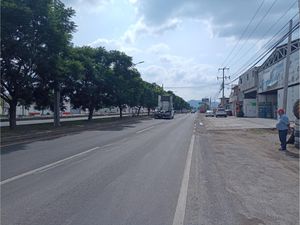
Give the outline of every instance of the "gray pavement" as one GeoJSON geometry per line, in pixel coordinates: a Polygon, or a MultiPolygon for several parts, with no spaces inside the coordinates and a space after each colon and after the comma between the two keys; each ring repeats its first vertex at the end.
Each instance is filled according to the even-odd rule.
{"type": "Polygon", "coordinates": [[[2,175],[1,198],[2,207],[1,212],[2,224],[40,224],[81,224],[168,224],[172,223],[185,164],[185,160],[191,137],[194,117],[188,115],[181,115],[172,120],[148,120],[140,123],[123,126],[116,126],[102,130],[88,131],[51,140],[13,146],[1,158],[2,175]]]}
{"type": "MultiPolygon", "coordinates": [[[[18,120],[16,121],[17,125],[23,125],[38,124],[53,123],[53,118],[49,119],[39,119],[33,118],[31,121],[30,119],[24,120],[18,120]]],[[[88,116],[82,116],[78,117],[60,118],[61,123],[62,122],[69,121],[74,121],[87,120],[88,118],[88,116]]],[[[118,116],[120,115],[103,115],[99,116],[97,115],[93,117],[93,119],[110,118],[120,117],[118,116]]],[[[0,127],[7,127],[9,126],[9,122],[7,121],[1,121],[0,123],[0,127]]],[[[124,117],[130,116],[132,115],[124,114],[124,117]]]]}
{"type": "MultiPolygon", "coordinates": [[[[52,224],[99,225],[132,225],[136,224],[155,225],[181,224],[226,225],[282,224],[293,225],[299,223],[299,161],[274,150],[275,144],[268,141],[269,133],[255,129],[231,129],[242,124],[247,128],[254,128],[264,123],[256,120],[227,118],[206,118],[198,114],[176,115],[175,120],[142,120],[138,122],[115,125],[109,127],[93,129],[46,140],[8,146],[1,156],[1,224],[48,225],[52,224]],[[221,128],[227,119],[227,130],[221,128]]],[[[263,128],[271,125],[266,120],[263,128]]]]}

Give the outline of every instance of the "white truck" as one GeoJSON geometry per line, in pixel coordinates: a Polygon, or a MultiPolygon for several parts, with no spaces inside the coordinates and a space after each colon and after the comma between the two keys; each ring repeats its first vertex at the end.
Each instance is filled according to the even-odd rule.
{"type": "Polygon", "coordinates": [[[154,116],[155,119],[173,119],[174,117],[173,100],[173,96],[171,95],[162,95],[164,96],[159,95],[158,98],[158,106],[155,111],[154,116]]]}

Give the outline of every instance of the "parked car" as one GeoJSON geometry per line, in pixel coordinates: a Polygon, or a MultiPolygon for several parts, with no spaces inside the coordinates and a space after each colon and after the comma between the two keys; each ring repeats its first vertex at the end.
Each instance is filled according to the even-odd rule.
{"type": "Polygon", "coordinates": [[[218,108],[216,112],[216,115],[214,116],[219,117],[227,117],[227,114],[224,108],[218,108]]]}
{"type": "Polygon", "coordinates": [[[214,117],[214,112],[211,110],[207,110],[205,116],[206,117],[214,117]]]}
{"type": "Polygon", "coordinates": [[[232,116],[233,114],[232,115],[232,111],[233,110],[227,109],[225,111],[227,115],[228,116],[232,116]]]}

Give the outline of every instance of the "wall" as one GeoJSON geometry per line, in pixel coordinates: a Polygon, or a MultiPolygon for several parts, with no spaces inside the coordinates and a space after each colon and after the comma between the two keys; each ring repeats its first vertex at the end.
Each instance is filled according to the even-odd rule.
{"type": "MultiPolygon", "coordinates": [[[[287,105],[287,111],[286,113],[289,118],[291,121],[295,121],[296,118],[293,113],[293,106],[296,101],[296,100],[300,98],[299,94],[300,90],[299,92],[300,85],[296,85],[288,88],[287,105]]],[[[283,104],[283,89],[279,89],[277,93],[278,108],[282,108],[283,104]]]]}
{"type": "Polygon", "coordinates": [[[242,75],[241,75],[239,83],[240,89],[241,91],[245,91],[250,89],[258,87],[257,86],[257,67],[253,68],[254,69],[249,70],[242,75]]]}
{"type": "Polygon", "coordinates": [[[256,117],[257,113],[257,104],[256,99],[244,99],[243,102],[243,108],[244,116],[247,117],[256,117]]]}
{"type": "MultiPolygon", "coordinates": [[[[282,88],[284,83],[285,66],[286,62],[286,58],[284,58],[284,59],[280,61],[268,68],[258,73],[258,93],[261,93],[266,92],[272,90],[276,90],[282,88]]],[[[299,76],[299,51],[297,51],[290,55],[290,60],[291,62],[289,70],[289,76],[288,83],[289,85],[296,84],[300,82],[299,76]]]]}

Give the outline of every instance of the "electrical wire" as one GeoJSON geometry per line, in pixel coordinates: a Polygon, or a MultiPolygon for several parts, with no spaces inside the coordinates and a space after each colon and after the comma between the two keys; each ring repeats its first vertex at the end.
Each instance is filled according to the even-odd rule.
{"type": "Polygon", "coordinates": [[[243,32],[242,33],[238,41],[233,48],[229,54],[224,61],[223,60],[222,66],[223,68],[223,66],[228,59],[229,59],[231,55],[238,45],[244,36],[248,29],[250,25],[253,21],[254,19],[257,15],[263,4],[265,0],[263,0],[262,3],[261,3],[252,17],[250,21],[247,25],[243,32]]]}
{"type": "MultiPolygon", "coordinates": [[[[241,46],[233,58],[234,60],[237,57],[243,48],[245,45],[246,47],[246,43],[248,43],[248,42],[257,29],[264,20],[274,6],[275,4],[278,0],[274,0],[273,2],[266,12],[263,16],[258,22],[252,31],[248,36],[246,40],[242,46],[241,44],[241,46]]],[[[228,62],[226,66],[230,64],[228,62]]]]}
{"type": "MultiPolygon", "coordinates": [[[[281,17],[271,26],[270,27],[263,35],[262,37],[265,37],[274,26],[289,12],[293,7],[297,2],[295,1],[281,17]]],[[[251,52],[252,46],[250,46],[247,50],[246,52],[245,50],[246,54],[245,54],[239,58],[238,57],[238,61],[236,59],[232,64],[234,65],[239,63],[237,62],[240,61],[248,55],[247,53],[251,52]]],[[[268,43],[264,44],[263,48],[267,48],[267,45],[271,43],[271,41],[272,40],[276,37],[276,35],[282,31],[280,30],[277,34],[273,36],[271,40],[267,42],[268,43]]],[[[298,13],[292,18],[293,20],[298,14],[298,13]]]]}
{"type": "MultiPolygon", "coordinates": [[[[292,29],[292,30],[287,33],[278,41],[270,48],[264,52],[264,53],[260,55],[258,59],[253,64],[253,66],[252,63],[246,66],[249,67],[251,64],[252,66],[248,69],[248,70],[254,67],[255,66],[263,59],[272,51],[282,42],[287,38],[289,34],[293,33],[295,30],[299,29],[299,22],[297,22],[292,29]]],[[[240,75],[235,78],[229,83],[227,84],[230,84],[237,80],[241,75],[240,75]]]]}

